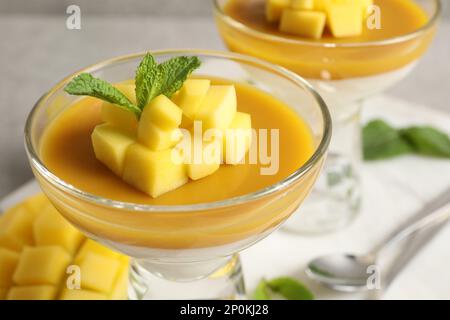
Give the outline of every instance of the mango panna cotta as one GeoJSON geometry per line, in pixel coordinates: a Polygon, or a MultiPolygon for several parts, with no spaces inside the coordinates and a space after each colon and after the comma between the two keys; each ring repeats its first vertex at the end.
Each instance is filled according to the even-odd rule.
{"type": "MultiPolygon", "coordinates": [[[[91,136],[93,149],[96,157],[115,174],[129,184],[154,198],[177,188],[193,180],[201,179],[216,172],[221,165],[235,165],[242,162],[251,144],[251,115],[238,111],[235,85],[211,85],[210,79],[196,78],[188,78],[189,72],[179,82],[173,93],[161,91],[142,102],[138,97],[142,95],[144,84],[137,77],[135,82],[120,83],[114,86],[118,96],[123,95],[129,102],[119,101],[114,103],[104,98],[101,113],[102,123],[96,126],[91,136]],[[133,106],[143,106],[137,114],[119,103],[128,104],[128,102],[133,106]],[[208,130],[213,133],[207,137],[208,130]]],[[[82,95],[75,86],[80,79],[76,78],[65,88],[68,93],[82,95]]],[[[151,55],[147,55],[141,64],[150,59],[151,55]]],[[[140,77],[146,77],[151,71],[147,71],[140,77]]],[[[152,68],[159,68],[156,62],[152,68]]],[[[167,84],[160,87],[171,87],[167,84]]],[[[87,96],[91,92],[84,92],[87,96]]]]}
{"type": "Polygon", "coordinates": [[[363,26],[370,7],[374,2],[371,0],[266,0],[266,21],[273,23],[279,23],[279,31],[286,33],[314,39],[321,39],[325,29],[328,28],[332,35],[336,38],[354,37],[363,34],[363,26]]]}
{"type": "Polygon", "coordinates": [[[104,247],[93,240],[88,239],[63,218],[43,194],[38,194],[9,209],[0,216],[0,299],[17,300],[89,300],[126,299],[127,295],[129,261],[127,257],[104,247]]]}

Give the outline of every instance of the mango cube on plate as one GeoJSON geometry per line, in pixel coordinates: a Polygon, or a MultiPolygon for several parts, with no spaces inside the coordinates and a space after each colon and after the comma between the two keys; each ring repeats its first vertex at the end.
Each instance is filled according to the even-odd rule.
{"type": "Polygon", "coordinates": [[[118,252],[110,250],[97,242],[89,239],[87,239],[83,244],[75,257],[74,263],[78,264],[84,260],[85,256],[90,253],[94,253],[105,257],[115,259],[119,259],[121,256],[118,252]]]}
{"type": "Polygon", "coordinates": [[[237,112],[233,120],[228,129],[226,129],[223,138],[223,154],[224,162],[228,164],[237,164],[241,163],[244,159],[246,154],[250,147],[252,139],[251,120],[250,114],[245,113],[241,112],[237,112]]]}
{"type": "Polygon", "coordinates": [[[108,124],[103,124],[95,127],[95,128],[92,134],[92,142],[96,158],[99,160],[118,176],[122,175],[123,171],[126,149],[135,142],[135,138],[128,133],[120,130],[108,124]]]}
{"type": "Polygon", "coordinates": [[[184,115],[190,119],[194,119],[197,111],[206,95],[210,86],[210,80],[204,79],[187,79],[184,83],[180,91],[176,94],[172,100],[182,109],[184,115]]]}
{"type": "Polygon", "coordinates": [[[296,35],[317,39],[321,39],[326,23],[326,19],[327,17],[325,13],[321,11],[315,11],[297,10],[287,9],[283,11],[279,27],[280,31],[296,35]]]}
{"type": "Polygon", "coordinates": [[[267,0],[265,9],[266,19],[270,22],[275,22],[279,21],[283,10],[289,8],[291,4],[291,0],[267,0]]]}
{"type": "Polygon", "coordinates": [[[48,206],[44,211],[36,220],[33,227],[34,238],[37,246],[57,245],[62,247],[72,254],[76,251],[84,238],[82,234],[62,217],[56,209],[52,206],[48,206]]]}
{"type": "Polygon", "coordinates": [[[19,253],[4,248],[0,248],[0,288],[7,288],[11,286],[12,282],[12,278],[15,270],[18,263],[19,257],[19,253]]]}
{"type": "Polygon", "coordinates": [[[236,113],[237,105],[237,101],[235,87],[232,85],[212,85],[209,89],[205,98],[199,108],[195,120],[202,121],[203,129],[226,129],[231,123],[236,113]]]}
{"type": "Polygon", "coordinates": [[[52,300],[56,298],[57,291],[57,287],[50,285],[38,285],[34,286],[16,286],[11,288],[7,296],[7,300],[52,300]]]}
{"type": "Polygon", "coordinates": [[[183,136],[182,132],[177,128],[169,130],[165,130],[153,124],[147,125],[145,130],[139,131],[138,140],[149,148],[154,151],[160,151],[168,149],[174,146],[180,141],[183,136]]]}
{"type": "Polygon", "coordinates": [[[21,285],[44,285],[42,284],[58,285],[63,277],[67,267],[71,261],[71,257],[69,253],[61,247],[57,246],[43,246],[41,247],[25,247],[21,255],[15,272],[13,278],[14,283],[21,285]]]}
{"type": "Polygon", "coordinates": [[[120,268],[120,262],[116,259],[106,257],[98,254],[92,253],[88,253],[84,258],[79,264],[79,266],[81,273],[81,287],[84,289],[88,289],[101,292],[110,292],[114,284],[115,276],[118,272],[120,268]]]}
{"type": "Polygon", "coordinates": [[[313,10],[314,8],[314,0],[292,0],[291,4],[291,8],[298,10],[313,10]]]}
{"type": "Polygon", "coordinates": [[[182,155],[175,149],[169,149],[161,151],[153,151],[139,143],[135,143],[128,148],[125,159],[125,163],[123,177],[124,180],[136,188],[154,197],[156,197],[162,194],[177,188],[186,183],[188,179],[183,161],[182,155]]]}
{"type": "Polygon", "coordinates": [[[35,213],[30,211],[23,205],[18,205],[8,210],[0,221],[0,247],[5,247],[16,251],[20,251],[24,245],[29,245],[33,243],[33,236],[31,227],[35,218],[35,213]]]}
{"type": "Polygon", "coordinates": [[[345,4],[337,4],[333,3],[328,5],[326,9],[328,21],[327,22],[329,28],[334,37],[341,38],[345,37],[349,37],[361,35],[363,31],[364,13],[360,4],[353,3],[345,4]]]}
{"type": "Polygon", "coordinates": [[[139,121],[138,136],[149,136],[145,132],[148,125],[155,125],[163,129],[170,130],[176,128],[180,125],[182,118],[182,110],[168,98],[164,95],[160,95],[155,98],[144,108],[139,121]]]}

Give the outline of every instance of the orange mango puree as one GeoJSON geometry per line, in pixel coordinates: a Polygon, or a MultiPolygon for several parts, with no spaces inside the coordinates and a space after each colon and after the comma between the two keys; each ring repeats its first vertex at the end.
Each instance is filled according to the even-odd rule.
{"type": "Polygon", "coordinates": [[[237,27],[223,19],[220,15],[216,16],[219,30],[227,46],[233,51],[247,54],[264,59],[283,66],[307,78],[342,79],[374,75],[403,67],[420,57],[428,47],[434,33],[432,28],[415,37],[401,41],[383,43],[382,41],[391,39],[412,33],[425,26],[429,19],[425,11],[412,0],[374,0],[374,4],[380,7],[381,17],[381,29],[369,29],[366,25],[362,35],[355,37],[336,39],[327,30],[321,40],[313,40],[294,36],[282,33],[278,30],[278,23],[267,23],[264,12],[265,0],[229,0],[223,9],[225,14],[232,19],[246,26],[246,28],[237,27]],[[373,41],[381,41],[376,45],[373,41]]]}
{"type": "MultiPolygon", "coordinates": [[[[257,191],[283,180],[304,164],[311,156],[315,149],[315,142],[308,126],[299,116],[280,100],[247,85],[235,84],[238,101],[238,110],[252,114],[252,128],[280,129],[279,170],[275,175],[260,175],[261,164],[222,165],[220,169],[210,176],[196,181],[191,181],[179,188],[156,198],[152,198],[129,185],[114,174],[95,158],[90,136],[95,126],[101,123],[100,108],[102,102],[93,98],[83,98],[60,113],[49,125],[40,141],[40,155],[47,168],[59,178],[81,190],[101,197],[131,203],[155,205],[181,205],[205,203],[227,199],[257,191]]],[[[292,186],[288,194],[277,193],[259,200],[244,204],[210,210],[201,210],[193,212],[144,212],[106,207],[79,199],[56,188],[37,175],[44,190],[63,215],[80,228],[99,237],[125,244],[158,248],[186,248],[205,247],[230,243],[270,229],[288,216],[302,201],[312,186],[320,167],[320,163],[292,186]]]]}

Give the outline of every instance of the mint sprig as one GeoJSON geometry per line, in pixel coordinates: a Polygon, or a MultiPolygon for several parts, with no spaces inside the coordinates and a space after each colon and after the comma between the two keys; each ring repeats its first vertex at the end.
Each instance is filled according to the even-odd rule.
{"type": "Polygon", "coordinates": [[[163,94],[170,98],[173,94],[181,88],[184,82],[191,73],[200,66],[201,63],[198,57],[193,56],[191,57],[182,56],[173,58],[158,64],[151,54],[147,53],[137,68],[135,78],[137,104],[132,103],[125,95],[106,81],[94,77],[90,74],[86,73],[82,73],[69,82],[64,89],[68,94],[77,95],[91,96],[114,104],[128,111],[132,112],[139,118],[146,105],[159,95],[163,94]]]}
{"type": "Polygon", "coordinates": [[[94,77],[90,74],[86,73],[82,73],[73,79],[64,89],[64,91],[72,95],[76,95],[91,96],[114,104],[124,109],[134,113],[139,117],[141,110],[135,105],[120,91],[107,82],[103,80],[94,77]]]}
{"type": "Polygon", "coordinates": [[[136,71],[135,81],[136,85],[136,94],[138,106],[142,109],[154,98],[162,94],[170,98],[173,94],[181,88],[184,82],[191,73],[200,66],[201,63],[198,57],[193,56],[189,57],[183,56],[175,57],[160,64],[157,64],[153,57],[148,53],[141,62],[136,71]]]}
{"type": "Polygon", "coordinates": [[[363,129],[363,152],[365,160],[378,160],[391,158],[407,154],[412,154],[423,155],[431,157],[450,158],[450,139],[448,135],[434,128],[427,126],[415,126],[399,129],[394,128],[384,121],[377,119],[368,123],[363,129]]]}
{"type": "Polygon", "coordinates": [[[253,298],[256,300],[270,300],[273,293],[280,295],[288,300],[314,300],[314,296],[312,292],[304,285],[295,279],[288,277],[281,277],[270,280],[262,279],[258,285],[254,293],[253,298]]]}

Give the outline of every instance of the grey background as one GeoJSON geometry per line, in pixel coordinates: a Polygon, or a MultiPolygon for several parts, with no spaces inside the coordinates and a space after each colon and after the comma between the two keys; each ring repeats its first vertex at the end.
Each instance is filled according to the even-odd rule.
{"type": "MultiPolygon", "coordinates": [[[[117,55],[154,49],[173,48],[201,48],[224,49],[211,16],[211,0],[85,0],[71,1],[59,0],[0,0],[0,198],[32,177],[26,158],[23,146],[23,127],[27,114],[39,97],[59,80],[68,74],[85,66],[117,55]],[[66,9],[69,4],[78,4],[82,9],[82,30],[69,30],[65,29],[66,9]]],[[[441,110],[450,111],[450,6],[447,5],[437,38],[412,75],[389,91],[391,95],[441,110]]]]}

